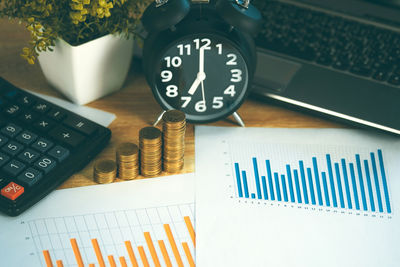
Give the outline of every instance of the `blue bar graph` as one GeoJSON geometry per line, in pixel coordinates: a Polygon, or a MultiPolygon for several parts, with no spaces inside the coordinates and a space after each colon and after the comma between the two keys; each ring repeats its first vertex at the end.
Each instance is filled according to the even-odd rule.
{"type": "Polygon", "coordinates": [[[346,194],[347,198],[348,206],[349,209],[352,209],[352,204],[350,190],[348,176],[346,167],[346,163],[345,159],[341,159],[342,167],[344,178],[346,194]]]}
{"type": "MultiPolygon", "coordinates": [[[[305,204],[309,204],[309,200],[308,196],[306,180],[305,176],[304,167],[303,165],[300,165],[301,181],[302,179],[303,192],[305,204]]],[[[295,170],[295,173],[297,173],[297,170],[295,170]]]]}
{"type": "Polygon", "coordinates": [[[339,165],[340,164],[336,163],[334,164],[336,173],[338,188],[340,202],[341,208],[345,208],[344,199],[343,191],[342,188],[341,177],[340,172],[339,165]]]}
{"type": "MultiPolygon", "coordinates": [[[[298,202],[298,203],[302,203],[301,191],[300,187],[300,183],[297,170],[294,170],[294,174],[296,187],[296,191],[298,202]]],[[[294,203],[294,200],[293,201],[294,203]]]]}
{"type": "Polygon", "coordinates": [[[322,172],[323,185],[324,185],[325,201],[327,202],[325,202],[328,207],[330,206],[330,201],[328,189],[326,174],[326,172],[322,172]]]}
{"type": "Polygon", "coordinates": [[[381,173],[383,184],[385,196],[386,204],[388,212],[389,213],[391,213],[391,207],[389,197],[388,187],[387,184],[385,170],[383,159],[382,149],[381,151],[379,148],[378,153],[379,160],[381,173]]]}
{"type": "Polygon", "coordinates": [[[244,186],[245,196],[247,198],[249,198],[249,193],[247,179],[246,171],[242,171],[243,182],[244,186]]]}
{"type": "Polygon", "coordinates": [[[237,181],[238,193],[239,197],[243,197],[243,194],[241,181],[239,165],[238,163],[235,163],[235,170],[237,181]]]}
{"type": "Polygon", "coordinates": [[[268,178],[269,186],[270,190],[271,200],[275,200],[274,188],[273,185],[272,178],[270,175],[268,178]]]}
{"type": "Polygon", "coordinates": [[[365,191],[364,182],[362,171],[360,156],[361,155],[356,154],[356,161],[359,178],[360,187],[362,199],[363,207],[364,211],[367,211],[367,203],[365,191]]]}
{"type": "Polygon", "coordinates": [[[257,191],[257,195],[258,199],[261,199],[261,194],[260,181],[258,169],[257,163],[257,159],[255,158],[253,158],[253,163],[255,178],[256,185],[257,191]]]}
{"type": "Polygon", "coordinates": [[[278,173],[274,173],[275,182],[276,190],[277,197],[278,201],[282,201],[280,188],[279,179],[279,175],[278,173]]]}
{"type": "Polygon", "coordinates": [[[314,189],[314,185],[313,181],[312,176],[311,168],[307,168],[307,172],[309,180],[309,184],[311,196],[311,200],[313,205],[317,205],[316,204],[314,189]]]}
{"type": "Polygon", "coordinates": [[[261,159],[256,156],[250,157],[247,162],[238,161],[233,164],[234,181],[236,185],[237,197],[243,199],[247,199],[277,202],[287,202],[305,205],[315,205],[336,208],[369,212],[385,213],[392,214],[392,208],[388,182],[385,168],[383,151],[379,148],[376,152],[370,152],[362,154],[355,154],[351,157],[340,157],[324,154],[325,159],[315,155],[305,159],[299,159],[293,163],[287,163],[279,167],[272,159],[261,159]],[[265,162],[265,166],[259,166],[257,162],[265,162]]]}
{"type": "Polygon", "coordinates": [[[288,202],[288,196],[286,183],[285,179],[285,175],[281,175],[282,189],[285,203],[286,202],[288,202]]]}
{"type": "Polygon", "coordinates": [[[349,164],[350,168],[351,178],[352,178],[353,192],[355,201],[356,209],[359,210],[360,210],[360,206],[358,197],[358,193],[356,181],[354,168],[354,164],[352,163],[349,164]]]}
{"type": "Polygon", "coordinates": [[[376,191],[378,202],[379,211],[382,212],[383,212],[383,209],[381,196],[379,182],[378,174],[377,169],[375,158],[375,157],[374,153],[370,153],[372,165],[374,175],[374,179],[375,183],[376,191]]]}
{"type": "Polygon", "coordinates": [[[327,154],[326,157],[328,171],[330,180],[331,190],[333,206],[336,207],[337,207],[337,202],[335,186],[333,173],[332,168],[331,158],[329,154],[327,154]]]}
{"type": "Polygon", "coordinates": [[[266,177],[264,176],[260,177],[262,178],[262,183],[264,195],[264,199],[267,200],[268,200],[268,194],[266,181],[266,177]]]}
{"type": "Polygon", "coordinates": [[[366,174],[367,182],[368,191],[370,200],[371,210],[374,211],[375,211],[375,204],[373,194],[372,184],[370,174],[368,161],[366,160],[364,160],[364,165],[366,174]]]}
{"type": "Polygon", "coordinates": [[[290,165],[286,165],[287,174],[289,186],[290,198],[290,200],[293,204],[295,201],[294,190],[293,186],[293,182],[292,178],[290,165]]]}

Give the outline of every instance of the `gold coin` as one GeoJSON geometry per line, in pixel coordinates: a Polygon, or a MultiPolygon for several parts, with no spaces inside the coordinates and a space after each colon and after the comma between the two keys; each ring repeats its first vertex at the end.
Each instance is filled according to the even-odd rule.
{"type": "Polygon", "coordinates": [[[140,160],[140,169],[142,175],[148,177],[152,176],[156,176],[161,173],[162,169],[162,132],[158,128],[152,127],[146,127],[141,129],[139,133],[140,160]]]}
{"type": "Polygon", "coordinates": [[[186,117],[184,113],[180,111],[175,110],[171,110],[166,112],[163,117],[163,169],[170,173],[177,173],[183,169],[184,161],[185,140],[186,124],[186,117]]]}
{"type": "Polygon", "coordinates": [[[166,122],[173,122],[171,123],[177,122],[181,122],[185,121],[186,117],[185,113],[181,111],[175,110],[170,110],[166,112],[165,112],[163,116],[163,121],[166,122]]]}
{"type": "Polygon", "coordinates": [[[123,143],[118,146],[117,152],[119,156],[128,157],[133,155],[137,155],[139,151],[139,149],[137,145],[133,143],[130,143],[126,142],[128,143],[123,143]]]}
{"type": "Polygon", "coordinates": [[[160,138],[162,134],[160,130],[158,128],[154,127],[146,127],[142,129],[141,129],[139,133],[139,138],[142,140],[151,140],[155,139],[160,138]]]}
{"type": "Polygon", "coordinates": [[[114,181],[116,177],[117,171],[117,167],[115,161],[111,160],[97,160],[94,166],[94,178],[97,183],[101,183],[102,184],[106,183],[110,183],[114,181]]]}
{"type": "Polygon", "coordinates": [[[116,170],[116,166],[115,161],[111,160],[100,160],[96,162],[94,167],[96,172],[103,173],[110,173],[116,170]]]}

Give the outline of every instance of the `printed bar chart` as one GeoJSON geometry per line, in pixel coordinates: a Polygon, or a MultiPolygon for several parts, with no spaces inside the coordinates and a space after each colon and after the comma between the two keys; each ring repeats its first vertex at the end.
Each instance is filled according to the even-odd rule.
{"type": "Polygon", "coordinates": [[[82,216],[77,216],[61,218],[47,218],[28,222],[37,251],[43,256],[41,261],[46,267],[59,266],[103,266],[195,266],[195,231],[193,221],[193,204],[171,206],[96,214],[86,214],[82,216]]]}
{"type": "MultiPolygon", "coordinates": [[[[234,182],[236,186],[236,198],[270,201],[336,208],[343,209],[391,214],[392,208],[382,149],[378,149],[373,152],[353,153],[348,153],[344,156],[337,152],[335,154],[318,152],[318,156],[309,151],[296,160],[292,159],[286,163],[281,159],[276,159],[265,152],[257,155],[243,152],[240,156],[234,157],[240,152],[233,153],[232,157],[234,182]]],[[[238,149],[232,145],[231,150],[238,149]]]]}

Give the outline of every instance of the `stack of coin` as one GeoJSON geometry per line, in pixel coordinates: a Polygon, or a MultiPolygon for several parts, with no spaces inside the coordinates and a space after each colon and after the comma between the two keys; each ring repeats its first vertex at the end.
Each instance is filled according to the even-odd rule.
{"type": "Polygon", "coordinates": [[[98,183],[103,184],[107,183],[111,183],[115,180],[117,173],[117,167],[115,161],[111,160],[100,160],[95,163],[94,168],[94,180],[98,183]]]}
{"type": "Polygon", "coordinates": [[[129,180],[136,179],[139,174],[139,149],[137,145],[132,143],[121,143],[117,149],[116,158],[117,156],[118,170],[120,179],[129,180]]]}
{"type": "Polygon", "coordinates": [[[146,127],[141,129],[139,133],[139,144],[141,156],[141,175],[148,177],[156,176],[160,174],[162,170],[162,134],[160,130],[154,127],[146,127]]]}
{"type": "Polygon", "coordinates": [[[163,165],[166,172],[172,173],[176,173],[182,170],[184,165],[185,136],[186,126],[186,117],[184,113],[180,111],[176,110],[171,110],[166,112],[163,116],[163,124],[164,158],[163,165]]]}

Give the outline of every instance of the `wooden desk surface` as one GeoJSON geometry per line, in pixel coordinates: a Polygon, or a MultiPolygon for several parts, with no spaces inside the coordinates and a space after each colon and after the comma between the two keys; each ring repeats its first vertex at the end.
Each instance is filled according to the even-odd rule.
{"type": "MultiPolygon", "coordinates": [[[[137,64],[133,63],[126,82],[120,91],[88,104],[88,106],[116,114],[117,118],[110,126],[113,134],[110,144],[106,148],[97,158],[106,158],[115,159],[115,149],[118,144],[125,141],[138,142],[138,133],[141,128],[150,125],[162,110],[155,100],[137,64]]],[[[38,63],[32,66],[27,64],[25,60],[20,57],[22,47],[24,47],[29,39],[29,34],[23,26],[0,18],[0,76],[17,86],[37,92],[66,99],[48,85],[41,71],[38,63]]],[[[248,99],[238,111],[248,127],[318,128],[335,127],[343,127],[343,125],[336,124],[325,120],[285,109],[281,107],[250,99],[248,99]]],[[[66,188],[83,186],[95,184],[93,180],[93,160],[87,167],[67,180],[60,188],[66,188]]],[[[194,125],[188,125],[186,139],[185,165],[183,173],[194,172],[195,167],[194,154],[194,125]]],[[[237,127],[232,118],[209,125],[237,127]]]]}

